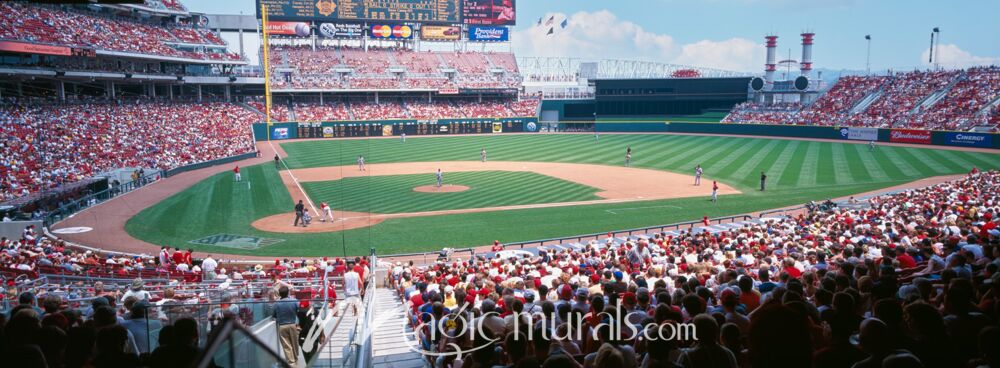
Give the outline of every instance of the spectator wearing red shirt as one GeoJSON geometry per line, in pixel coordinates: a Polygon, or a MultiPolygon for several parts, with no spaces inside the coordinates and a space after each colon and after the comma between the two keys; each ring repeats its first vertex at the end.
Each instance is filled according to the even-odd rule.
{"type": "Polygon", "coordinates": [[[193,249],[188,249],[184,255],[184,262],[189,265],[193,265],[193,249]]]}
{"type": "Polygon", "coordinates": [[[172,258],[175,265],[181,264],[184,263],[186,258],[184,252],[178,247],[179,248],[175,248],[175,252],[172,254],[172,258]]]}
{"type": "Polygon", "coordinates": [[[504,250],[504,246],[497,240],[495,240],[492,247],[492,251],[495,252],[499,252],[504,250]]]}
{"type": "Polygon", "coordinates": [[[904,247],[898,246],[895,248],[896,258],[899,263],[899,269],[908,269],[917,267],[917,264],[914,258],[907,253],[904,247]]]}

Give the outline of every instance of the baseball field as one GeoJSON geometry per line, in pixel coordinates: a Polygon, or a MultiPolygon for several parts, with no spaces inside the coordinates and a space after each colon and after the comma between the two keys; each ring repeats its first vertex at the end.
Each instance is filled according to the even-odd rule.
{"type": "Polygon", "coordinates": [[[494,240],[515,242],[641,227],[765,210],[886,188],[929,177],[966,173],[974,166],[984,169],[1000,169],[1000,154],[909,147],[879,146],[872,152],[866,144],[709,136],[655,135],[573,135],[510,135],[409,138],[405,143],[397,139],[316,140],[279,143],[287,156],[279,169],[272,163],[242,168],[242,181],[236,182],[231,172],[214,175],[140,212],[126,223],[126,231],[133,237],[153,244],[176,246],[208,252],[266,256],[360,255],[375,247],[381,255],[490,244],[494,240]],[[334,222],[319,222],[317,212],[310,227],[293,227],[293,205],[301,198],[309,209],[328,202],[334,210],[334,222]],[[693,186],[695,165],[704,167],[702,185],[693,186]],[[713,179],[720,184],[718,203],[709,201],[713,179]],[[436,189],[435,171],[441,168],[446,188],[436,189]],[[759,191],[760,172],[767,173],[767,191],[759,191]],[[625,167],[626,147],[632,147],[631,167],[625,167]],[[365,157],[366,171],[361,171],[357,164],[359,154],[365,157]],[[482,148],[488,151],[487,163],[479,160],[482,148]]]}

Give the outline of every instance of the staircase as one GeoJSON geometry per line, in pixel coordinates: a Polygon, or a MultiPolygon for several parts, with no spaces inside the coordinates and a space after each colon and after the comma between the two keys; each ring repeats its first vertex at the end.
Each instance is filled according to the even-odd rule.
{"type": "Polygon", "coordinates": [[[406,306],[402,304],[395,291],[383,288],[377,288],[375,292],[375,321],[372,325],[373,335],[373,365],[377,368],[421,368],[428,367],[427,359],[416,351],[419,346],[407,321],[406,312],[406,306]]]}
{"type": "Polygon", "coordinates": [[[924,111],[930,108],[940,100],[947,96],[948,91],[950,91],[954,85],[961,81],[966,79],[966,76],[963,74],[955,78],[947,85],[943,88],[930,94],[914,106],[914,108],[909,111],[910,114],[919,113],[920,111],[924,111]]]}
{"type": "Polygon", "coordinates": [[[861,100],[853,107],[849,110],[848,115],[853,115],[865,111],[868,107],[882,96],[884,90],[880,89],[865,97],[861,100]]]}
{"type": "Polygon", "coordinates": [[[332,333],[327,343],[319,353],[319,357],[310,365],[315,368],[322,367],[340,367],[344,364],[344,359],[343,355],[345,348],[349,341],[349,337],[352,330],[356,324],[357,318],[350,310],[345,313],[342,309],[340,312],[344,317],[340,324],[332,333]]]}

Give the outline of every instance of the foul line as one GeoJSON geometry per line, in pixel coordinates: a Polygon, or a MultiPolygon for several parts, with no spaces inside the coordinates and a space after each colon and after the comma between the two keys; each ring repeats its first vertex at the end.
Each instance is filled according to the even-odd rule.
{"type": "Polygon", "coordinates": [[[618,213],[614,211],[623,211],[636,210],[645,209],[664,208],[668,208],[683,209],[683,207],[670,205],[665,205],[661,206],[638,207],[629,208],[625,208],[610,210],[605,210],[605,212],[607,212],[616,216],[618,213]]]}
{"type": "MultiPolygon", "coordinates": [[[[287,166],[284,159],[281,159],[280,161],[283,167],[284,166],[286,171],[302,194],[306,201],[309,205],[313,212],[318,216],[320,215],[314,204],[311,199],[306,193],[296,177],[292,174],[292,170],[287,166]]],[[[272,150],[277,156],[278,152],[272,142],[268,139],[268,143],[272,149],[272,150]]],[[[279,177],[281,174],[279,171],[279,177]]]]}

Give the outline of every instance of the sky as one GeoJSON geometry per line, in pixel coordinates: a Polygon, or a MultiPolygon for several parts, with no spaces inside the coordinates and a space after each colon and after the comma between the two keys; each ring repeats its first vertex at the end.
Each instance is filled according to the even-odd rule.
{"type": "MultiPolygon", "coordinates": [[[[801,59],[800,33],[807,30],[816,33],[813,54],[814,68],[864,70],[866,66],[866,35],[871,35],[871,66],[872,70],[927,68],[931,32],[934,27],[940,28],[939,62],[946,67],[965,67],[973,65],[1000,64],[1000,1],[995,0],[673,0],[520,0],[516,2],[518,23],[512,34],[512,48],[517,56],[557,56],[602,59],[648,60],[737,71],[757,72],[763,69],[765,54],[762,37],[771,33],[778,36],[778,59],[801,59]],[[555,30],[550,36],[544,21],[553,17],[555,30]],[[566,19],[567,28],[558,27],[566,19]],[[541,17],[543,25],[536,24],[541,17]]],[[[254,14],[254,0],[184,0],[190,11],[209,13],[254,14]]],[[[225,35],[232,48],[236,48],[235,35],[225,35]]],[[[255,37],[245,38],[247,45],[259,42],[255,37]]]]}

